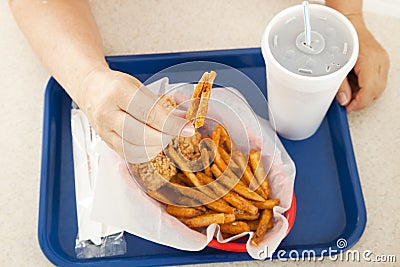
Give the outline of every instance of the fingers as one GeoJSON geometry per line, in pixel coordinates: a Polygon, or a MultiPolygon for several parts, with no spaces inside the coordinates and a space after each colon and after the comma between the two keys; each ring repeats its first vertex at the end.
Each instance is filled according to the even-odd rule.
{"type": "Polygon", "coordinates": [[[170,113],[167,109],[162,106],[156,96],[144,86],[143,86],[136,91],[126,111],[133,117],[138,120],[145,124],[150,126],[156,130],[174,136],[182,135],[183,136],[191,136],[195,133],[194,126],[185,119],[170,113]]]}
{"type": "Polygon", "coordinates": [[[372,90],[368,90],[368,88],[360,88],[355,97],[346,108],[346,111],[349,112],[360,110],[366,107],[374,100],[374,96],[371,91],[372,90]]]}
{"type": "Polygon", "coordinates": [[[352,94],[351,92],[351,88],[347,78],[345,78],[340,87],[336,96],[336,98],[340,105],[345,106],[350,102],[352,94]]]}
{"type": "Polygon", "coordinates": [[[110,123],[110,129],[114,131],[125,140],[130,143],[134,145],[143,146],[151,146],[166,147],[172,139],[174,137],[172,136],[156,130],[148,126],[137,120],[130,115],[121,110],[116,114],[111,114],[109,119],[110,123]]]}
{"type": "Polygon", "coordinates": [[[108,146],[115,151],[128,162],[136,164],[138,163],[147,162],[154,158],[158,154],[164,149],[162,147],[154,146],[145,146],[135,145],[130,143],[125,140],[123,141],[122,137],[113,131],[107,131],[102,137],[108,146]]]}
{"type": "Polygon", "coordinates": [[[358,61],[354,69],[358,79],[359,90],[356,92],[355,96],[345,109],[349,112],[360,110],[366,107],[376,98],[382,93],[387,83],[383,83],[380,79],[380,75],[377,75],[375,68],[370,67],[371,63],[365,60],[363,61],[358,61]]]}

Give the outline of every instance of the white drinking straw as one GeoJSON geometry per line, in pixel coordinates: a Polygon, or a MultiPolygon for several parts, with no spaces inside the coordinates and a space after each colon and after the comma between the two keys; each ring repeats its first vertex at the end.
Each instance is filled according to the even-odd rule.
{"type": "Polygon", "coordinates": [[[309,5],[308,1],[304,1],[302,2],[303,8],[304,26],[305,28],[305,44],[309,47],[311,47],[311,29],[310,18],[309,9],[309,5]]]}

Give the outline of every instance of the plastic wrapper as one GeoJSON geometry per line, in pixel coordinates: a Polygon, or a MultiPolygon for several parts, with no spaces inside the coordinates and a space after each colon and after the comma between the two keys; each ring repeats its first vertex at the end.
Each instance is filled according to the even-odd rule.
{"type": "Polygon", "coordinates": [[[88,258],[112,256],[121,255],[126,253],[126,244],[122,230],[111,226],[105,225],[100,222],[93,221],[90,217],[98,174],[98,159],[101,157],[97,151],[97,145],[103,143],[91,127],[85,115],[73,104],[71,114],[71,123],[73,146],[74,165],[75,177],[75,192],[78,227],[78,232],[75,247],[75,251],[77,258],[88,258]]]}
{"type": "MultiPolygon", "coordinates": [[[[93,197],[88,214],[90,221],[108,227],[112,226],[115,231],[125,231],[145,239],[164,245],[183,250],[194,251],[202,250],[214,237],[221,243],[228,242],[246,235],[253,236],[252,232],[244,233],[227,239],[223,239],[218,226],[214,224],[209,226],[203,234],[189,228],[178,220],[167,213],[164,206],[148,196],[131,176],[125,162],[101,140],[97,139],[90,149],[96,154],[97,166],[96,173],[92,174],[96,176],[96,184],[93,197]]],[[[280,200],[280,205],[273,208],[275,225],[268,231],[262,242],[256,247],[248,241],[246,245],[248,253],[255,259],[270,257],[286,235],[288,223],[283,214],[290,207],[292,198],[295,173],[294,164],[280,142],[268,121],[254,115],[248,105],[238,105],[238,101],[247,103],[238,91],[232,88],[219,88],[212,91],[208,115],[218,119],[226,127],[238,149],[248,149],[254,147],[261,151],[261,156],[264,166],[270,166],[269,179],[271,190],[271,198],[280,200]],[[242,123],[234,120],[229,115],[229,109],[220,108],[218,103],[222,103],[226,107],[233,107],[239,116],[242,123]],[[239,141],[246,139],[250,141],[248,145],[239,141]],[[244,131],[235,129],[238,127],[244,127],[244,131]],[[248,136],[240,136],[245,132],[248,136]],[[260,249],[266,253],[260,254],[260,249]]],[[[164,92],[175,100],[178,104],[190,98],[194,88],[194,84],[167,84],[169,79],[165,78],[146,86],[156,94],[164,92]]],[[[81,112],[74,112],[71,120],[78,120],[85,115],[81,112]]],[[[76,176],[81,175],[78,171],[74,171],[76,176]]]]}

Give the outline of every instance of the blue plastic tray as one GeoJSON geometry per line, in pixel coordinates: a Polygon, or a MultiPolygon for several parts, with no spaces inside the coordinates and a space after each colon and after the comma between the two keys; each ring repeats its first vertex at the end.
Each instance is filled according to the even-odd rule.
{"type": "MultiPolygon", "coordinates": [[[[366,213],[351,141],[345,110],[334,100],[321,126],[314,136],[304,141],[292,141],[281,139],[287,150],[295,162],[297,169],[295,188],[297,200],[297,216],[293,229],[277,250],[283,250],[286,258],[293,249],[300,254],[305,250],[314,250],[317,256],[327,249],[340,250],[336,243],[339,238],[343,238],[348,242],[344,250],[354,245],[362,235],[366,222],[366,213]]],[[[156,244],[126,233],[128,252],[125,256],[84,260],[75,258],[74,248],[77,229],[74,190],[74,176],[70,121],[71,99],[52,77],[47,86],[45,95],[40,197],[38,232],[39,243],[44,253],[50,261],[60,266],[133,266],[172,265],[184,264],[252,260],[246,253],[225,252],[210,248],[197,252],[187,252],[156,244]]],[[[111,68],[129,73],[144,81],[153,74],[174,64],[197,60],[219,62],[236,68],[248,75],[260,88],[266,88],[265,68],[260,49],[246,49],[166,54],[110,57],[108,61],[111,68]]]]}

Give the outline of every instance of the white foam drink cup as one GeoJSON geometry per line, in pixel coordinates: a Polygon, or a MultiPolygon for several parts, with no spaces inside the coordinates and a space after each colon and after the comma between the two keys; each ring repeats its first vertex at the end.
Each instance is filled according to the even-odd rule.
{"type": "Polygon", "coordinates": [[[309,5],[311,25],[311,47],[306,46],[304,39],[303,6],[299,5],[290,7],[280,12],[272,19],[263,33],[261,47],[267,70],[267,91],[270,117],[270,121],[282,137],[294,140],[306,139],[314,134],[320,125],[343,80],[354,66],[358,56],[359,47],[357,33],[350,21],[343,15],[334,9],[321,5],[309,5]]]}

